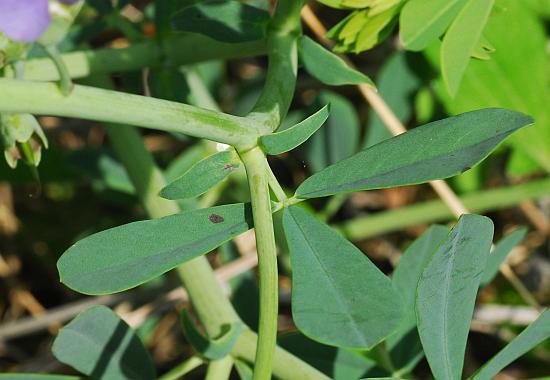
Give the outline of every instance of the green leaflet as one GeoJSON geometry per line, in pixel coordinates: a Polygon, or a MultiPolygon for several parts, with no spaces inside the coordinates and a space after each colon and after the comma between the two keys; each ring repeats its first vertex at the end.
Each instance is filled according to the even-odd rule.
{"type": "Polygon", "coordinates": [[[486,263],[493,236],[493,222],[486,217],[475,215],[463,215],[447,238],[437,250],[423,272],[416,291],[416,310],[418,330],[427,360],[436,379],[460,379],[461,377],[467,338],[481,276],[486,263]]]}
{"type": "Polygon", "coordinates": [[[461,173],[482,160],[504,139],[518,129],[531,123],[532,118],[517,112],[501,109],[484,109],[463,114],[424,125],[370,147],[313,175],[304,181],[297,189],[296,196],[300,198],[308,198],[321,197],[339,193],[416,184],[436,179],[445,178],[461,173]]]}
{"type": "Polygon", "coordinates": [[[482,33],[494,4],[495,0],[468,0],[448,29],[441,46],[441,67],[443,79],[449,93],[454,96],[457,91],[471,56],[474,52],[476,46],[481,39],[482,33]]]}
{"type": "Polygon", "coordinates": [[[548,309],[544,312],[518,336],[507,345],[470,378],[472,380],[488,380],[492,379],[504,368],[515,360],[529,351],[540,343],[550,338],[550,310],[548,309]]]}
{"type": "Polygon", "coordinates": [[[104,306],[95,306],[81,313],[67,325],[61,329],[54,342],[52,350],[57,359],[82,373],[97,379],[124,380],[130,379],[141,380],[151,380],[156,379],[154,367],[152,360],[138,337],[130,327],[111,310],[104,306]]]}
{"type": "Polygon", "coordinates": [[[230,149],[216,153],[206,158],[197,163],[181,176],[169,184],[161,190],[160,196],[164,198],[173,200],[178,199],[194,198],[204,193],[227,177],[240,166],[240,158],[234,149],[230,149]]]}
{"type": "Polygon", "coordinates": [[[406,318],[403,319],[410,328],[416,325],[416,318],[414,309],[416,294],[416,287],[425,268],[434,253],[448,235],[450,230],[447,227],[439,225],[433,225],[422,235],[411,244],[404,253],[392,275],[392,283],[395,289],[399,292],[405,308],[406,318]]]}
{"type": "Polygon", "coordinates": [[[360,31],[357,35],[354,48],[355,53],[357,54],[363,51],[369,50],[377,45],[389,35],[397,21],[396,16],[401,8],[393,6],[381,12],[375,14],[371,11],[368,12],[368,19],[365,23],[360,31]]]}
{"type": "Polygon", "coordinates": [[[358,71],[351,68],[339,57],[308,37],[303,35],[299,41],[299,47],[300,57],[303,64],[308,73],[323,83],[334,86],[353,84],[367,84],[374,88],[374,84],[370,78],[358,71]]]}
{"type": "Polygon", "coordinates": [[[327,38],[338,40],[333,51],[342,52],[353,52],[357,54],[363,51],[368,50],[377,45],[390,35],[397,22],[397,16],[405,0],[372,0],[367,3],[362,2],[348,2],[348,5],[358,9],[347,16],[330,29],[327,34],[327,38]],[[364,8],[368,5],[370,8],[364,8]]]}
{"type": "Polygon", "coordinates": [[[250,206],[240,203],[184,212],[159,219],[134,222],[97,233],[81,240],[68,249],[58,261],[58,268],[62,282],[71,288],[85,294],[107,294],[121,291],[137,286],[170,270],[180,264],[210,251],[230,239],[252,227],[250,206]]]}
{"type": "MultiPolygon", "coordinates": [[[[550,94],[548,85],[550,78],[548,69],[550,62],[546,49],[547,38],[543,23],[527,8],[523,1],[509,0],[497,0],[494,9],[483,33],[495,48],[489,61],[471,60],[454,99],[450,98],[442,82],[437,82],[434,87],[439,98],[450,113],[455,114],[487,107],[500,107],[513,109],[531,115],[536,122],[532,128],[526,128],[510,139],[514,149],[514,159],[508,162],[508,169],[521,167],[525,168],[523,175],[536,170],[532,162],[550,172],[550,111],[547,100],[550,94]],[[519,161],[525,161],[525,157],[533,161],[520,165],[519,161]]],[[[428,59],[437,67],[439,63],[437,45],[427,51],[428,59]]]]}
{"type": "Polygon", "coordinates": [[[481,278],[481,286],[488,285],[492,280],[498,272],[501,265],[505,262],[508,255],[524,238],[527,233],[527,228],[520,228],[502,239],[497,243],[493,251],[489,254],[486,266],[481,278]]]}
{"type": "Polygon", "coordinates": [[[436,250],[449,234],[449,228],[439,225],[433,225],[421,236],[412,243],[404,253],[392,275],[392,283],[396,291],[400,294],[404,307],[405,315],[396,333],[390,335],[386,341],[386,347],[389,351],[393,362],[396,368],[400,369],[404,367],[415,365],[423,356],[422,349],[419,338],[416,332],[416,321],[415,308],[416,288],[423,271],[436,250]]]}
{"type": "Polygon", "coordinates": [[[322,126],[329,116],[330,112],[330,105],[327,104],[317,112],[301,122],[286,130],[272,134],[262,136],[259,140],[266,153],[273,155],[280,154],[291,150],[302,144],[322,126]]]}
{"type": "Polygon", "coordinates": [[[419,51],[424,49],[444,33],[447,28],[460,11],[467,0],[409,0],[402,9],[400,17],[400,38],[402,42],[408,50],[419,51]]]}
{"type": "Polygon", "coordinates": [[[186,8],[176,13],[173,18],[172,23],[175,29],[181,31],[199,33],[204,34],[216,40],[225,42],[234,43],[258,40],[265,38],[267,27],[270,19],[267,11],[233,0],[206,0],[186,8]]]}
{"type": "Polygon", "coordinates": [[[210,360],[215,360],[223,358],[229,354],[233,348],[245,326],[242,322],[237,322],[222,326],[222,330],[220,334],[217,338],[210,339],[201,334],[196,327],[187,309],[183,309],[181,316],[181,322],[186,337],[188,341],[201,355],[210,360]]]}
{"type": "Polygon", "coordinates": [[[366,348],[374,345],[389,335],[396,328],[402,317],[402,311],[399,297],[393,289],[390,280],[362,253],[355,246],[299,207],[292,206],[284,210],[283,221],[284,230],[291,257],[293,271],[292,282],[292,313],[296,325],[304,334],[322,343],[337,346],[366,348]]]}

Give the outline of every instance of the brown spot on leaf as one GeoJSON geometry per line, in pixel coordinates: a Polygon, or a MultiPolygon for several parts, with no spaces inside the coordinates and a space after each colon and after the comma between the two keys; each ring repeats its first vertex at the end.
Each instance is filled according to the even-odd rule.
{"type": "Polygon", "coordinates": [[[216,214],[211,214],[208,218],[212,223],[216,224],[224,222],[224,218],[220,215],[216,214]]]}
{"type": "Polygon", "coordinates": [[[226,164],[223,169],[225,171],[229,171],[229,172],[233,171],[236,167],[232,164],[226,164]]]}

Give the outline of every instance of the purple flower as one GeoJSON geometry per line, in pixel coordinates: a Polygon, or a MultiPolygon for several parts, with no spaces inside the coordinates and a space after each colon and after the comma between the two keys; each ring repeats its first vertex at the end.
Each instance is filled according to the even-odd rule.
{"type": "MultiPolygon", "coordinates": [[[[51,19],[48,9],[48,0],[0,0],[0,31],[6,34],[10,39],[21,42],[32,42],[39,38],[45,31],[50,23],[51,19]]],[[[58,0],[65,4],[72,4],[79,0],[58,0]]]]}

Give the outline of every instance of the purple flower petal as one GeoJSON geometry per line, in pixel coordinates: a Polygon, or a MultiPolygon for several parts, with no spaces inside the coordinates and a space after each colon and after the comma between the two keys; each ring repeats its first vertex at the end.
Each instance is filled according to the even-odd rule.
{"type": "Polygon", "coordinates": [[[0,31],[4,33],[10,38],[16,41],[25,42],[31,42],[39,38],[42,33],[46,30],[50,22],[50,16],[48,10],[48,0],[0,0],[0,31]]]}

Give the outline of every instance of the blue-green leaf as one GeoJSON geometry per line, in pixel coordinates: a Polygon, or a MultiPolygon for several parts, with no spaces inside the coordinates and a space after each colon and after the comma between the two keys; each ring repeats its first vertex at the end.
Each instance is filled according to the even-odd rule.
{"type": "Polygon", "coordinates": [[[269,19],[269,13],[261,9],[246,4],[241,2],[230,0],[206,0],[186,8],[175,14],[172,23],[176,30],[204,34],[216,40],[225,42],[234,43],[258,40],[265,37],[269,19]]]}
{"type": "Polygon", "coordinates": [[[486,24],[495,0],[468,0],[451,25],[446,33],[441,46],[441,64],[442,76],[448,91],[453,97],[457,91],[471,56],[482,35],[482,32],[486,24]]]}
{"type": "Polygon", "coordinates": [[[62,282],[71,288],[85,294],[108,294],[128,289],[137,286],[170,270],[182,263],[209,252],[228,240],[251,228],[252,224],[249,206],[244,204],[231,204],[209,208],[190,211],[158,219],[135,222],[103,231],[90,236],[78,242],[68,249],[58,261],[58,268],[62,282]]]}
{"type": "Polygon", "coordinates": [[[487,260],[493,236],[493,222],[486,217],[475,215],[463,215],[446,239],[435,253],[423,272],[417,287],[416,300],[416,309],[418,330],[427,360],[436,379],[460,379],[462,371],[467,338],[481,276],[487,260]]]}
{"type": "Polygon", "coordinates": [[[404,253],[392,275],[392,283],[394,287],[400,295],[404,306],[405,315],[397,331],[386,339],[386,347],[390,353],[393,362],[397,369],[408,368],[414,366],[423,356],[422,349],[418,335],[416,332],[416,319],[415,308],[416,288],[423,271],[436,250],[449,234],[449,230],[446,226],[433,225],[420,237],[411,244],[404,253]]]}
{"type": "Polygon", "coordinates": [[[502,109],[485,109],[466,113],[424,125],[370,147],[311,176],[300,185],[295,194],[300,198],[313,198],[354,191],[402,186],[423,183],[432,180],[450,177],[465,171],[482,160],[504,139],[518,129],[532,123],[532,119],[524,114],[502,109]]]}
{"type": "Polygon", "coordinates": [[[173,200],[180,199],[194,198],[204,193],[223,180],[240,166],[240,158],[234,149],[229,149],[212,155],[198,162],[180,177],[176,179],[161,190],[160,196],[164,198],[173,200]]]}
{"type": "Polygon", "coordinates": [[[338,346],[367,348],[374,345],[389,335],[398,325],[402,317],[402,309],[399,298],[390,281],[362,252],[327,226],[298,207],[292,206],[284,210],[283,221],[284,230],[291,257],[293,271],[292,282],[292,313],[296,326],[306,335],[322,343],[338,346]]]}
{"type": "Polygon", "coordinates": [[[327,104],[317,112],[301,122],[292,127],[276,133],[262,136],[260,140],[265,152],[272,155],[280,154],[291,150],[302,144],[322,126],[329,116],[330,110],[330,105],[327,104]]]}
{"type": "Polygon", "coordinates": [[[61,329],[54,342],[52,350],[58,360],[69,365],[82,373],[97,379],[124,380],[130,379],[137,380],[152,380],[156,378],[153,362],[134,331],[110,309],[104,306],[97,306],[83,312],[67,325],[61,329]]]}
{"type": "Polygon", "coordinates": [[[349,67],[342,59],[319,44],[307,36],[300,37],[300,58],[307,72],[320,81],[328,85],[335,86],[350,84],[367,84],[374,88],[374,84],[370,78],[360,72],[349,67]]]}

